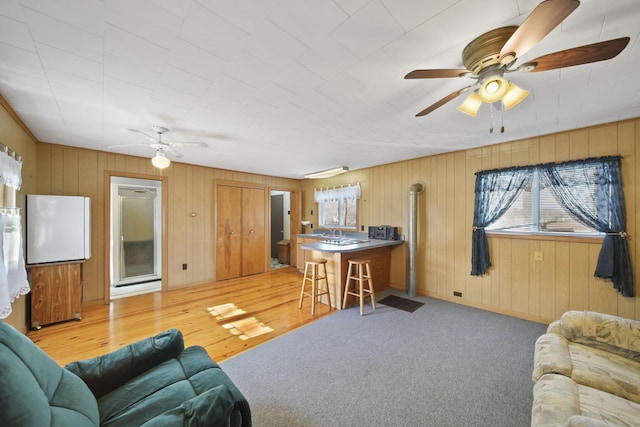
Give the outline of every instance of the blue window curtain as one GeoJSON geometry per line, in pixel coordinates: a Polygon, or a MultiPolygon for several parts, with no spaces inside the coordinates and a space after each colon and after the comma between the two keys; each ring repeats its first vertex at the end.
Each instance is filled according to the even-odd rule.
{"type": "Polygon", "coordinates": [[[559,203],[577,220],[605,234],[594,275],[599,278],[610,279],[615,287],[624,297],[633,297],[635,288],[626,228],[626,210],[621,177],[621,157],[608,157],[555,164],[541,165],[539,168],[542,184],[548,187],[559,203]]]}
{"type": "Polygon", "coordinates": [[[472,262],[471,275],[475,276],[484,275],[491,265],[488,242],[485,228],[501,217],[515,201],[522,190],[531,182],[532,168],[515,168],[478,172],[476,176],[475,191],[475,201],[472,238],[472,262]]]}

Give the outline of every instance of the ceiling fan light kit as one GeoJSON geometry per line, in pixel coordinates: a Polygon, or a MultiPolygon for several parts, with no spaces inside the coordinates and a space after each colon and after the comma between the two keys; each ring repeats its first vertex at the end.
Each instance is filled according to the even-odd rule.
{"type": "Polygon", "coordinates": [[[507,91],[502,99],[502,102],[505,110],[510,110],[524,100],[528,96],[530,92],[526,90],[522,89],[513,83],[510,83],[507,91]]]}
{"type": "Polygon", "coordinates": [[[414,70],[406,75],[404,79],[443,78],[451,78],[455,77],[476,79],[476,83],[450,94],[418,113],[417,117],[426,115],[471,89],[471,95],[456,109],[475,118],[482,103],[492,104],[502,100],[504,110],[510,110],[524,100],[530,92],[503,78],[504,73],[516,72],[537,72],[551,70],[612,59],[620,53],[630,41],[630,37],[623,37],[564,50],[538,57],[515,68],[511,68],[517,60],[534,47],[573,12],[580,4],[580,0],[544,0],[531,12],[520,26],[508,26],[495,29],[478,36],[463,49],[462,62],[466,69],[438,69],[414,70]]]}
{"type": "Polygon", "coordinates": [[[151,159],[153,166],[159,169],[163,169],[169,166],[170,165],[170,161],[159,149],[156,153],[156,156],[151,159]]]}
{"type": "Polygon", "coordinates": [[[476,117],[479,109],[483,102],[481,97],[477,92],[472,92],[461,105],[457,107],[457,110],[469,115],[473,117],[476,117]]]}

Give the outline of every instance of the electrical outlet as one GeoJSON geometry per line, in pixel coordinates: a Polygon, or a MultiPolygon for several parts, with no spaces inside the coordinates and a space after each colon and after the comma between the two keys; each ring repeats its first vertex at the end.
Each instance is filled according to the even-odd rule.
{"type": "Polygon", "coordinates": [[[187,264],[185,263],[183,264],[182,265],[182,270],[187,270],[187,264]]]}
{"type": "Polygon", "coordinates": [[[456,297],[462,297],[462,292],[456,291],[454,291],[453,294],[456,297]]]}
{"type": "Polygon", "coordinates": [[[361,231],[365,231],[365,226],[363,225],[361,225],[361,231]]]}
{"type": "Polygon", "coordinates": [[[314,210],[312,208],[310,211],[311,216],[312,215],[314,214],[314,210]]]}

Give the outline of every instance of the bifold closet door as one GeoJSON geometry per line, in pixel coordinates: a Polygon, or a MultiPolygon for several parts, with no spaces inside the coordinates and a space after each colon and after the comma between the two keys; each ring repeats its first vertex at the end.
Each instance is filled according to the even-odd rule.
{"type": "Polygon", "coordinates": [[[259,188],[249,188],[217,185],[216,207],[217,211],[216,242],[216,281],[265,272],[266,239],[265,218],[265,189],[259,188]]]}
{"type": "Polygon", "coordinates": [[[253,188],[242,188],[242,226],[243,230],[242,237],[242,276],[265,272],[265,240],[266,236],[265,229],[265,190],[253,188]]]}
{"type": "Polygon", "coordinates": [[[217,224],[216,231],[217,235],[216,244],[216,280],[223,280],[240,276],[242,269],[242,187],[217,186],[216,206],[217,212],[217,224]]]}

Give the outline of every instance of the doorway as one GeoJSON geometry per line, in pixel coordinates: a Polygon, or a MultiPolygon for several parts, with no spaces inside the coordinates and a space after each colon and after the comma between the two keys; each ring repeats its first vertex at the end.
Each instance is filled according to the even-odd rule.
{"type": "Polygon", "coordinates": [[[270,241],[271,263],[271,270],[289,266],[291,262],[291,193],[287,191],[271,190],[271,212],[271,237],[270,241]]]}
{"type": "Polygon", "coordinates": [[[111,299],[151,292],[160,291],[162,287],[161,281],[162,263],[162,181],[117,177],[111,178],[111,207],[110,246],[111,250],[110,265],[110,295],[111,299]]]}

